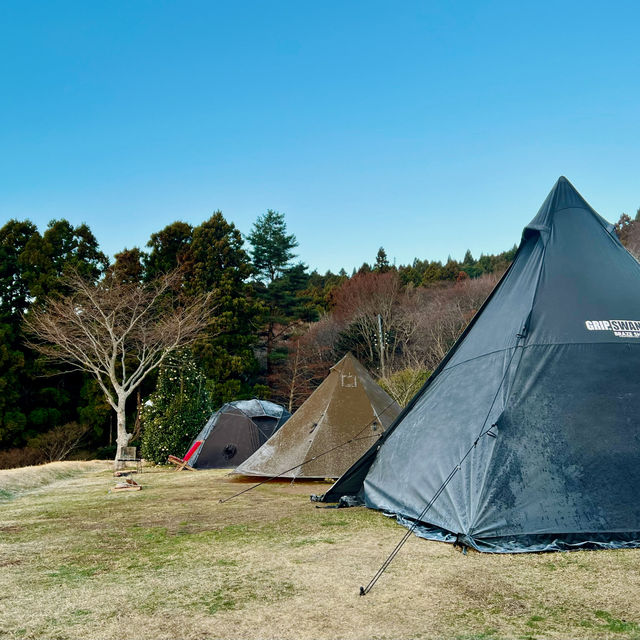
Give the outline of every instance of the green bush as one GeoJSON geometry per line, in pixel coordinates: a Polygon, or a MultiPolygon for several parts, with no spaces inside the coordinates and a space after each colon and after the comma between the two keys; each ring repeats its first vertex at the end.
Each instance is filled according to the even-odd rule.
{"type": "Polygon", "coordinates": [[[408,367],[383,378],[378,379],[378,383],[401,407],[405,407],[427,380],[431,372],[427,370],[414,367],[408,367]]]}
{"type": "Polygon", "coordinates": [[[174,357],[161,369],[156,388],[144,405],[141,416],[142,434],[141,455],[146,459],[158,463],[166,463],[168,455],[182,456],[203,426],[212,409],[204,375],[189,353],[184,353],[174,357]]]}

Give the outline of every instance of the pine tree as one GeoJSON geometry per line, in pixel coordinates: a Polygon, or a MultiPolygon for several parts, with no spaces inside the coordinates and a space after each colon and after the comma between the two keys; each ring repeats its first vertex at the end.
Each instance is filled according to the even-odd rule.
{"type": "Polygon", "coordinates": [[[384,273],[390,271],[390,266],[386,252],[383,247],[380,247],[377,253],[374,267],[374,271],[380,273],[384,273]]]}
{"type": "Polygon", "coordinates": [[[462,264],[467,267],[472,266],[476,263],[471,252],[468,248],[464,256],[462,264]]]}
{"type": "Polygon", "coordinates": [[[290,265],[294,257],[293,249],[298,245],[295,235],[287,233],[284,215],[269,209],[264,216],[259,216],[247,238],[252,246],[251,252],[257,297],[264,304],[264,327],[263,336],[265,341],[267,374],[272,372],[272,360],[280,360],[286,357],[286,349],[280,350],[277,343],[286,341],[290,334],[290,329],[301,319],[313,320],[318,316],[311,304],[311,296],[302,295],[302,291],[308,287],[310,277],[305,264],[290,265]]]}
{"type": "Polygon", "coordinates": [[[142,426],[142,444],[141,453],[144,458],[160,464],[166,462],[169,455],[182,456],[203,426],[211,412],[211,404],[204,375],[189,352],[184,352],[172,358],[160,372],[156,389],[150,396],[143,409],[141,418],[142,426]]]}
{"type": "Polygon", "coordinates": [[[269,209],[265,215],[259,216],[247,238],[252,247],[251,256],[257,279],[269,284],[281,276],[288,267],[295,256],[293,249],[299,245],[294,234],[286,234],[287,229],[283,214],[269,209]]]}

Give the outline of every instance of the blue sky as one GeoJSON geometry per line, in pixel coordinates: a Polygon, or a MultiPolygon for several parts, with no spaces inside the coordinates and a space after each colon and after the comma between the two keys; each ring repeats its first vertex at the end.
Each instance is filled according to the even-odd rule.
{"type": "Polygon", "coordinates": [[[106,253],[146,244],[151,233],[178,219],[197,224],[218,209],[244,233],[268,207],[285,213],[289,229],[298,236],[300,258],[318,270],[352,268],[373,259],[381,244],[394,260],[463,258],[464,250],[496,252],[512,247],[560,174],[567,176],[598,212],[612,221],[640,207],[640,4],[631,2],[326,2],[145,2],[4,2],[0,6],[0,221],[29,218],[43,228],[50,219],[62,217],[89,224],[106,253]]]}

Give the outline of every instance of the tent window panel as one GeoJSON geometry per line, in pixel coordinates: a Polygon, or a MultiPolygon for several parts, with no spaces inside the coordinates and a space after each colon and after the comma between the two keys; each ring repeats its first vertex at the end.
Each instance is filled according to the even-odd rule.
{"type": "Polygon", "coordinates": [[[357,388],[357,377],[352,374],[342,374],[341,379],[342,387],[349,388],[357,388]]]}

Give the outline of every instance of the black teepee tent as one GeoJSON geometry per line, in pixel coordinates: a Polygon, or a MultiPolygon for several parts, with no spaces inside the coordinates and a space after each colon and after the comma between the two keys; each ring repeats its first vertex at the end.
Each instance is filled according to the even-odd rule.
{"type": "Polygon", "coordinates": [[[611,226],[592,209],[565,178],[560,178],[532,222],[526,227],[513,264],[473,320],[429,380],[378,443],[343,475],[324,497],[324,501],[335,501],[344,495],[357,495],[366,506],[396,514],[403,525],[418,521],[417,534],[496,552],[533,551],[574,548],[640,546],[640,264],[622,247],[611,226]],[[423,518],[423,510],[453,470],[453,477],[423,518]],[[481,437],[473,448],[473,442],[490,428],[492,437],[481,437]],[[471,446],[471,453],[458,468],[458,464],[471,446]]]}

